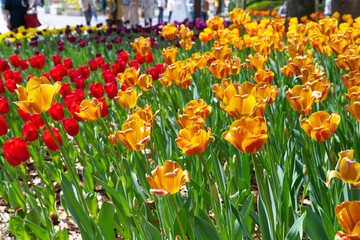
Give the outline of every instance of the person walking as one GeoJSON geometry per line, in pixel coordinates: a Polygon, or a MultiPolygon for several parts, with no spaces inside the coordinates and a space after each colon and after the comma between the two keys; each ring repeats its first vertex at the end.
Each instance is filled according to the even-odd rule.
{"type": "Polygon", "coordinates": [[[29,7],[29,4],[27,0],[6,0],[5,3],[4,10],[5,8],[4,18],[6,23],[9,30],[13,30],[21,26],[25,26],[26,27],[25,15],[29,7]]]}
{"type": "Polygon", "coordinates": [[[189,19],[191,23],[194,19],[194,0],[187,0],[186,4],[188,11],[190,15],[190,19],[189,19]]]}
{"type": "Polygon", "coordinates": [[[94,5],[92,0],[80,0],[80,6],[81,6],[84,13],[85,18],[87,27],[88,26],[90,26],[91,20],[93,13],[94,5]]]}
{"type": "Polygon", "coordinates": [[[122,10],[121,6],[122,4],[122,0],[105,0],[107,8],[107,12],[108,14],[106,18],[106,21],[107,25],[112,26],[112,25],[123,26],[122,15],[122,10]]]}
{"type": "Polygon", "coordinates": [[[141,6],[143,10],[143,12],[142,16],[145,20],[145,23],[148,19],[150,26],[152,26],[152,19],[154,16],[154,1],[152,0],[142,0],[141,2],[141,6]]]}
{"type": "Polygon", "coordinates": [[[168,22],[169,24],[171,21],[171,19],[172,13],[175,7],[175,0],[168,0],[167,9],[169,11],[168,22]]]}
{"type": "Polygon", "coordinates": [[[325,2],[325,6],[324,13],[325,19],[328,15],[329,16],[331,17],[332,11],[332,2],[331,0],[326,0],[325,2]]]}
{"type": "Polygon", "coordinates": [[[138,11],[140,3],[139,0],[131,0],[130,6],[129,13],[130,26],[135,26],[139,25],[139,15],[138,11]]]}
{"type": "Polygon", "coordinates": [[[158,24],[163,22],[163,12],[165,9],[165,0],[159,0],[157,1],[158,5],[159,12],[158,19],[158,24]]]}
{"type": "Polygon", "coordinates": [[[201,0],[201,19],[205,22],[207,20],[208,16],[209,4],[208,0],[201,0]]]}
{"type": "Polygon", "coordinates": [[[131,15],[130,8],[131,0],[122,0],[122,6],[121,4],[122,14],[123,20],[125,24],[128,24],[130,21],[131,15]]]}

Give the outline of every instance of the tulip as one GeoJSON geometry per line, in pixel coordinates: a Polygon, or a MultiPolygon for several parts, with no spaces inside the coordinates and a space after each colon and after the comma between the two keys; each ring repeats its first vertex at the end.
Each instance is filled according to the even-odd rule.
{"type": "Polygon", "coordinates": [[[19,137],[15,137],[5,142],[3,147],[3,152],[5,156],[5,158],[10,165],[15,167],[25,162],[29,159],[29,155],[28,146],[25,140],[19,137]]]}
{"type": "Polygon", "coordinates": [[[228,15],[231,20],[232,21],[237,25],[244,25],[244,24],[252,22],[252,19],[250,15],[247,11],[243,10],[240,8],[234,8],[228,15]]]}
{"type": "Polygon", "coordinates": [[[119,140],[118,139],[115,134],[110,134],[108,137],[109,140],[112,145],[115,146],[117,145],[119,140]]]}
{"type": "Polygon", "coordinates": [[[8,128],[6,120],[4,115],[0,117],[0,136],[3,136],[7,134],[8,130],[8,128]]]}
{"type": "Polygon", "coordinates": [[[337,113],[332,113],[331,115],[326,112],[322,111],[314,113],[308,118],[304,118],[301,122],[301,126],[307,135],[313,138],[314,140],[319,141],[324,141],[326,140],[334,133],[338,126],[340,122],[341,118],[339,114],[337,113]]]}
{"type": "Polygon", "coordinates": [[[214,84],[213,87],[213,92],[216,98],[217,98],[222,101],[224,96],[224,92],[227,87],[232,84],[232,82],[230,78],[224,78],[221,82],[221,84],[214,84]]]}
{"type": "Polygon", "coordinates": [[[171,64],[175,62],[176,60],[176,58],[178,50],[176,47],[168,47],[165,49],[163,49],[161,53],[163,58],[164,59],[166,63],[171,64]]]}
{"type": "Polygon", "coordinates": [[[15,79],[11,78],[12,79],[5,80],[5,86],[8,90],[9,92],[13,93],[15,92],[17,88],[15,79]]]}
{"type": "Polygon", "coordinates": [[[6,114],[8,113],[10,109],[9,110],[9,105],[8,100],[4,97],[0,97],[0,114],[6,114]]]}
{"type": "Polygon", "coordinates": [[[88,62],[88,64],[90,68],[90,70],[94,72],[97,71],[97,66],[98,66],[95,60],[94,59],[90,59],[88,62]]]}
{"type": "Polygon", "coordinates": [[[63,64],[62,63],[61,57],[57,54],[54,54],[52,57],[54,65],[55,66],[59,64],[63,64]]]}
{"type": "Polygon", "coordinates": [[[353,96],[350,101],[350,105],[346,105],[345,108],[359,123],[360,121],[360,96],[353,96]]]}
{"type": "Polygon", "coordinates": [[[347,183],[355,185],[359,185],[360,183],[360,164],[355,161],[353,161],[354,157],[354,150],[345,150],[347,151],[343,151],[338,154],[340,158],[338,165],[340,173],[334,170],[328,171],[327,175],[326,184],[328,186],[330,186],[331,179],[335,177],[336,177],[347,183]]]}
{"type": "Polygon", "coordinates": [[[71,117],[67,117],[62,120],[62,123],[65,129],[66,133],[73,137],[75,137],[79,132],[79,127],[75,119],[71,117]]]}
{"type": "Polygon", "coordinates": [[[236,148],[245,153],[254,153],[260,150],[263,145],[268,139],[267,131],[267,127],[265,121],[263,117],[247,118],[244,117],[239,120],[237,120],[232,123],[229,131],[225,131],[222,135],[223,138],[233,144],[236,148]]]}
{"type": "Polygon", "coordinates": [[[280,68],[280,71],[287,77],[292,77],[296,74],[295,73],[289,65],[285,65],[284,67],[280,68]]]}
{"type": "Polygon", "coordinates": [[[145,57],[141,56],[137,53],[135,55],[135,59],[138,63],[140,65],[144,64],[146,60],[145,61],[145,57]]]}
{"type": "Polygon", "coordinates": [[[212,53],[215,59],[225,61],[225,60],[229,60],[231,58],[232,54],[231,48],[229,48],[226,44],[225,46],[213,47],[213,53],[212,53]]]}
{"type": "Polygon", "coordinates": [[[195,45],[195,42],[192,41],[192,38],[188,38],[184,39],[181,39],[179,42],[180,46],[184,49],[187,50],[191,50],[193,45],[195,45]]]}
{"type": "Polygon", "coordinates": [[[116,135],[119,140],[123,145],[129,149],[138,151],[144,149],[147,143],[150,139],[151,129],[151,124],[148,124],[145,120],[141,119],[139,115],[137,114],[133,114],[122,126],[122,130],[116,132],[116,135]]]}
{"type": "MultiPolygon", "coordinates": [[[[52,135],[49,129],[46,129],[43,134],[42,137],[43,140],[45,144],[48,148],[48,149],[52,151],[56,151],[59,150],[59,147],[56,142],[52,136],[52,135]]],[[[60,131],[57,128],[51,127],[51,129],[60,145],[61,146],[63,146],[63,144],[60,131]]]]}
{"type": "Polygon", "coordinates": [[[84,120],[89,121],[95,121],[101,117],[103,106],[102,102],[101,102],[95,98],[91,99],[93,100],[85,100],[87,99],[82,100],[81,104],[80,105],[80,111],[76,113],[76,115],[84,120]]]}
{"type": "Polygon", "coordinates": [[[145,109],[143,109],[139,107],[132,111],[133,116],[135,114],[139,115],[141,119],[145,120],[147,124],[152,124],[155,116],[159,113],[160,110],[158,110],[153,114],[152,112],[151,105],[147,105],[147,103],[144,108],[145,109]]]}
{"type": "Polygon", "coordinates": [[[178,138],[175,141],[179,147],[185,155],[196,155],[201,153],[205,151],[208,145],[208,141],[210,140],[214,140],[214,138],[210,137],[211,131],[211,129],[208,129],[208,132],[199,125],[193,125],[186,128],[181,129],[178,134],[178,138]]]}
{"type": "Polygon", "coordinates": [[[184,61],[179,61],[174,63],[167,67],[165,71],[161,80],[160,80],[163,85],[165,84],[170,85],[169,82],[174,82],[177,86],[182,88],[186,88],[191,84],[192,80],[190,69],[186,62],[184,61]]]}
{"type": "Polygon", "coordinates": [[[63,60],[64,64],[67,68],[68,69],[72,69],[73,68],[73,64],[71,59],[69,58],[64,58],[63,60]]]}
{"type": "Polygon", "coordinates": [[[274,76],[274,72],[273,72],[270,70],[260,70],[255,73],[254,77],[252,77],[257,83],[261,83],[260,82],[271,84],[271,83],[273,80],[274,76]]]}
{"type": "MultiPolygon", "coordinates": [[[[340,205],[336,206],[335,211],[335,213],[339,223],[342,227],[347,233],[347,235],[341,232],[337,233],[340,235],[345,235],[346,238],[340,238],[343,240],[358,240],[360,235],[360,231],[359,227],[360,223],[360,217],[359,213],[360,209],[360,201],[345,201],[340,205]]],[[[335,239],[337,239],[336,237],[335,235],[335,239]]]]}
{"type": "Polygon", "coordinates": [[[19,55],[15,54],[17,55],[11,55],[9,58],[9,60],[12,66],[16,68],[18,68],[20,66],[20,62],[19,55]]]}
{"type": "Polygon", "coordinates": [[[108,114],[108,107],[107,102],[105,98],[98,98],[97,100],[102,103],[102,107],[101,116],[103,118],[107,116],[108,114]]]}
{"type": "Polygon", "coordinates": [[[119,90],[117,96],[115,98],[121,105],[122,106],[127,109],[131,109],[135,107],[137,103],[138,99],[142,94],[141,92],[138,96],[136,89],[132,87],[128,87],[125,91],[119,90]]]}
{"type": "Polygon", "coordinates": [[[325,71],[321,69],[320,68],[320,67],[315,68],[315,66],[313,65],[308,65],[300,69],[301,73],[302,74],[298,76],[304,83],[316,81],[316,80],[320,81],[324,81],[327,83],[328,83],[328,79],[325,74],[325,71]]]}
{"type": "Polygon", "coordinates": [[[183,108],[184,113],[191,117],[195,116],[199,116],[205,120],[208,116],[210,112],[211,108],[210,106],[206,104],[206,103],[203,99],[199,99],[197,100],[193,100],[189,102],[186,104],[184,110],[183,108]]]}
{"type": "Polygon", "coordinates": [[[310,86],[302,85],[296,85],[296,86],[286,92],[285,94],[289,102],[293,109],[297,111],[300,114],[304,113],[305,116],[309,114],[311,112],[311,108],[316,99],[316,98],[319,94],[317,91],[313,92],[310,86]]]}
{"type": "Polygon", "coordinates": [[[42,118],[40,114],[34,114],[30,116],[30,121],[34,123],[39,130],[44,128],[45,127],[45,123],[42,118]]]}
{"type": "Polygon", "coordinates": [[[185,26],[183,23],[180,27],[178,34],[180,39],[183,40],[190,40],[190,42],[192,38],[194,33],[189,27],[185,27],[185,26]]]}
{"type": "Polygon", "coordinates": [[[346,97],[349,98],[347,99],[351,101],[351,98],[360,96],[360,86],[354,86],[348,89],[348,94],[347,92],[346,97]]]}
{"type": "Polygon", "coordinates": [[[20,66],[21,70],[26,71],[28,70],[28,65],[26,60],[25,59],[21,59],[23,60],[20,60],[20,66]]]}
{"type": "Polygon", "coordinates": [[[19,102],[15,102],[21,109],[29,113],[38,114],[48,111],[52,105],[56,95],[60,90],[61,84],[57,82],[53,85],[51,85],[49,80],[43,77],[39,78],[35,77],[32,77],[27,84],[25,89],[23,86],[19,86],[16,92],[19,98],[19,102]]]}
{"type": "Polygon", "coordinates": [[[119,73],[117,76],[117,78],[121,84],[131,87],[135,86],[137,83],[140,73],[140,69],[138,70],[132,67],[128,68],[127,68],[124,73],[119,73]]]}
{"type": "Polygon", "coordinates": [[[179,110],[178,114],[179,120],[174,119],[174,120],[179,126],[182,129],[189,127],[193,125],[198,125],[202,128],[204,128],[205,122],[205,120],[201,117],[199,115],[195,116],[190,116],[186,114],[181,115],[179,110]]]}
{"type": "Polygon", "coordinates": [[[215,61],[211,63],[211,64],[208,68],[209,70],[215,78],[222,79],[227,77],[231,69],[231,68],[230,64],[227,63],[220,60],[215,60],[215,61]]]}
{"type": "Polygon", "coordinates": [[[206,28],[199,34],[199,38],[201,42],[205,43],[211,40],[213,36],[214,33],[213,32],[210,28],[206,28]]]}
{"type": "Polygon", "coordinates": [[[288,60],[288,64],[289,64],[293,71],[296,75],[300,75],[301,73],[301,69],[306,66],[309,65],[313,65],[315,60],[316,59],[311,59],[310,56],[296,56],[295,58],[288,60]]]}
{"type": "Polygon", "coordinates": [[[179,163],[170,160],[166,160],[162,166],[157,166],[156,169],[151,172],[151,176],[146,175],[146,179],[153,189],[149,189],[151,194],[156,194],[162,196],[169,196],[177,193],[180,189],[186,182],[190,182],[190,178],[187,170],[183,171],[179,163]]]}
{"type": "Polygon", "coordinates": [[[150,38],[139,37],[141,38],[136,38],[134,41],[134,43],[131,43],[131,45],[136,53],[137,53],[141,56],[145,57],[150,51],[151,47],[151,43],[150,38]]]}
{"type": "Polygon", "coordinates": [[[18,112],[21,118],[24,122],[26,122],[30,121],[30,114],[26,112],[20,108],[18,108],[18,112]]]}
{"type": "Polygon", "coordinates": [[[98,82],[92,82],[90,86],[90,94],[95,98],[101,98],[103,96],[104,92],[102,84],[98,82]]]}
{"type": "Polygon", "coordinates": [[[250,69],[254,71],[255,72],[259,71],[264,69],[266,62],[268,58],[268,57],[265,56],[261,54],[257,53],[258,54],[254,55],[255,56],[249,55],[247,62],[248,62],[250,69]]]}
{"type": "Polygon", "coordinates": [[[164,26],[163,25],[161,35],[166,39],[169,41],[172,41],[176,39],[178,31],[178,28],[173,24],[168,24],[164,26]]]}
{"type": "Polygon", "coordinates": [[[216,16],[212,18],[207,20],[206,23],[208,28],[212,30],[212,31],[216,31],[224,29],[224,27],[223,23],[224,19],[223,18],[219,16],[216,16]]]}
{"type": "Polygon", "coordinates": [[[246,66],[245,65],[244,62],[242,65],[240,58],[236,57],[238,56],[233,56],[233,58],[229,60],[230,66],[230,71],[229,73],[233,75],[238,75],[240,72],[242,67],[246,66]]]}
{"type": "Polygon", "coordinates": [[[347,89],[349,89],[354,86],[360,86],[360,71],[352,71],[348,73],[341,77],[342,81],[342,82],[347,89]]]}
{"type": "Polygon", "coordinates": [[[48,112],[54,121],[61,121],[64,117],[64,109],[62,104],[57,102],[54,102],[52,106],[48,111],[48,112]]]}
{"type": "Polygon", "coordinates": [[[25,138],[30,142],[33,142],[37,140],[38,139],[38,135],[37,128],[36,124],[32,122],[27,122],[23,125],[22,129],[22,133],[25,138]]]}
{"type": "Polygon", "coordinates": [[[152,83],[152,76],[144,74],[143,74],[139,76],[138,83],[139,88],[144,91],[147,91],[153,88],[152,83]]]}
{"type": "Polygon", "coordinates": [[[109,82],[104,85],[104,89],[109,99],[114,99],[117,95],[118,90],[118,86],[117,86],[116,82],[109,82]]]}
{"type": "Polygon", "coordinates": [[[307,81],[305,85],[307,85],[311,87],[312,91],[317,93],[315,96],[315,102],[321,102],[325,100],[329,92],[330,88],[330,86],[328,78],[325,75],[322,80],[311,80],[307,81]]]}

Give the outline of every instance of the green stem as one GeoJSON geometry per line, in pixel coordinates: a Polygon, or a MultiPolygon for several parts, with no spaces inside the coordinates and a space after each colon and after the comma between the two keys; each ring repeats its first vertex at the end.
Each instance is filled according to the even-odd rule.
{"type": "Polygon", "coordinates": [[[258,163],[256,159],[256,155],[254,154],[252,154],[253,161],[256,175],[257,181],[257,183],[260,183],[260,189],[259,194],[263,195],[265,198],[266,207],[269,214],[270,220],[271,218],[270,224],[272,232],[273,239],[277,238],[276,237],[273,220],[273,214],[271,210],[271,205],[269,197],[265,188],[264,182],[260,170],[258,163]]]}
{"type": "Polygon", "coordinates": [[[210,189],[211,187],[211,186],[213,183],[213,181],[207,168],[206,163],[202,152],[201,154],[200,152],[199,157],[201,162],[204,168],[206,176],[207,181],[210,185],[210,189]]]}
{"type": "Polygon", "coordinates": [[[353,184],[350,184],[351,194],[351,201],[354,201],[354,188],[353,184]]]}
{"type": "Polygon", "coordinates": [[[186,234],[182,225],[181,221],[177,208],[175,201],[172,195],[171,194],[170,198],[175,211],[176,215],[179,225],[181,232],[183,236],[183,239],[186,240],[187,238],[186,239],[186,234]]]}
{"type": "Polygon", "coordinates": [[[330,163],[331,159],[331,156],[329,151],[326,145],[325,141],[322,142],[326,151],[328,158],[328,166],[330,170],[331,168],[331,161],[330,163]]]}

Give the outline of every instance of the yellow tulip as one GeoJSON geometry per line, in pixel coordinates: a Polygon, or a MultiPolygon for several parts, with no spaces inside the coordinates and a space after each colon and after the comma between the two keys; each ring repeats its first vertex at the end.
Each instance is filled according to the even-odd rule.
{"type": "Polygon", "coordinates": [[[176,61],[176,58],[178,50],[176,47],[168,47],[165,49],[163,49],[162,53],[161,51],[162,56],[166,63],[172,64],[173,63],[176,61]]]}
{"type": "Polygon", "coordinates": [[[199,116],[203,118],[205,120],[208,116],[210,112],[211,108],[210,106],[206,104],[206,102],[202,99],[196,99],[198,100],[193,100],[189,102],[186,104],[184,109],[183,110],[184,113],[191,117],[195,116],[199,116]]]}
{"type": "Polygon", "coordinates": [[[151,75],[143,74],[139,76],[138,81],[138,85],[141,90],[146,91],[147,91],[153,88],[152,84],[153,80],[151,75]]]}
{"type": "Polygon", "coordinates": [[[348,89],[354,86],[360,86],[360,71],[352,71],[347,74],[346,74],[341,77],[342,81],[342,82],[347,89],[348,89]]]}
{"type": "Polygon", "coordinates": [[[212,18],[207,20],[206,23],[208,27],[209,28],[213,31],[216,31],[224,29],[224,25],[223,24],[224,19],[223,18],[219,16],[216,16],[212,18]]]}
{"type": "Polygon", "coordinates": [[[245,153],[254,153],[260,150],[263,145],[268,139],[266,122],[263,117],[248,118],[244,117],[239,120],[237,120],[232,123],[229,131],[225,131],[222,135],[223,138],[233,144],[236,148],[245,153]]]}
{"type": "Polygon", "coordinates": [[[140,69],[138,70],[132,67],[130,67],[126,69],[125,70],[123,73],[119,73],[117,76],[117,78],[121,84],[126,85],[124,86],[132,87],[136,85],[137,84],[140,73],[140,69]]]}
{"type": "Polygon", "coordinates": [[[117,95],[118,96],[114,98],[125,108],[128,109],[134,108],[136,106],[138,99],[142,94],[141,92],[138,96],[136,89],[132,87],[128,87],[125,91],[119,90],[117,95]]]}
{"type": "Polygon", "coordinates": [[[139,107],[132,111],[132,115],[137,114],[141,117],[140,118],[146,121],[146,123],[151,124],[153,123],[154,117],[158,114],[160,110],[158,110],[153,114],[152,112],[151,105],[147,105],[147,103],[144,108],[145,109],[143,109],[139,107]]]}
{"type": "Polygon", "coordinates": [[[173,24],[168,24],[164,26],[163,25],[161,35],[166,39],[169,41],[172,41],[176,39],[178,31],[178,28],[173,24]]]}
{"type": "Polygon", "coordinates": [[[131,43],[131,45],[136,53],[140,54],[139,55],[144,57],[150,52],[151,48],[151,43],[150,38],[139,37],[134,40],[134,43],[131,43]]]}
{"type": "Polygon", "coordinates": [[[243,25],[247,23],[252,22],[252,19],[250,15],[247,11],[245,11],[240,8],[235,8],[227,15],[230,17],[231,21],[235,23],[237,25],[243,25]]]}
{"type": "Polygon", "coordinates": [[[87,99],[82,100],[81,104],[80,105],[80,112],[78,113],[76,113],[78,117],[82,118],[83,120],[90,121],[95,121],[101,117],[101,115],[103,107],[102,102],[99,101],[95,98],[91,99],[93,100],[85,100],[87,99]]]}
{"type": "Polygon", "coordinates": [[[311,111],[311,108],[316,99],[316,97],[320,94],[317,92],[313,92],[310,86],[302,85],[296,85],[296,86],[286,92],[285,94],[290,104],[294,110],[296,110],[301,116],[304,112],[304,115],[308,115],[311,111]]]}
{"type": "Polygon", "coordinates": [[[347,234],[340,232],[335,236],[335,240],[339,239],[340,240],[359,240],[360,238],[360,201],[345,201],[340,205],[336,206],[335,211],[335,213],[339,223],[342,227],[347,233],[347,234]]]}
{"type": "Polygon", "coordinates": [[[208,129],[208,132],[200,126],[198,125],[193,125],[191,126],[180,130],[178,134],[178,138],[175,141],[180,149],[182,150],[185,155],[196,155],[201,153],[205,151],[208,145],[208,141],[210,140],[214,140],[214,138],[210,137],[211,131],[211,129],[208,129]]]}
{"type": "Polygon", "coordinates": [[[301,74],[301,69],[306,66],[314,64],[315,59],[309,58],[311,57],[306,55],[304,56],[297,56],[294,58],[287,61],[290,66],[297,76],[301,74]]]}
{"type": "Polygon", "coordinates": [[[19,101],[14,103],[19,107],[26,112],[34,114],[39,114],[48,111],[51,107],[57,94],[60,90],[62,83],[56,82],[52,85],[48,79],[44,77],[38,78],[33,76],[28,82],[25,89],[23,86],[18,86],[18,89],[16,91],[19,101]]]}
{"type": "Polygon", "coordinates": [[[187,170],[183,171],[179,163],[170,160],[166,160],[163,166],[157,166],[156,169],[151,172],[151,176],[146,175],[146,179],[153,189],[149,189],[151,194],[156,194],[162,196],[169,196],[178,192],[180,189],[186,182],[190,182],[190,178],[187,170]]]}
{"type": "Polygon", "coordinates": [[[325,76],[323,76],[323,79],[319,81],[320,80],[311,80],[307,81],[305,85],[310,86],[314,94],[316,92],[317,94],[315,95],[316,99],[315,102],[321,102],[325,100],[329,92],[330,88],[330,86],[328,78],[325,76]]]}
{"type": "Polygon", "coordinates": [[[205,43],[206,42],[207,42],[212,39],[214,33],[213,32],[210,28],[206,28],[203,30],[204,31],[200,33],[199,36],[200,41],[205,43]]]}
{"type": "Polygon", "coordinates": [[[187,88],[191,83],[192,79],[190,71],[191,70],[190,68],[185,61],[178,61],[168,66],[162,76],[162,79],[160,79],[161,83],[165,86],[167,86],[163,84],[168,84],[168,86],[170,86],[169,82],[173,82],[174,83],[179,87],[183,88],[187,88]]]}
{"type": "Polygon", "coordinates": [[[251,55],[249,55],[247,62],[248,62],[250,69],[254,71],[255,72],[260,71],[258,70],[263,70],[265,66],[266,60],[267,62],[267,57],[261,54],[257,54],[253,56],[251,55]]]}
{"type": "Polygon", "coordinates": [[[350,99],[350,105],[346,105],[345,108],[359,123],[360,121],[360,96],[355,96],[350,99]]]}
{"type": "Polygon", "coordinates": [[[273,80],[274,76],[274,72],[273,72],[270,70],[260,70],[255,73],[254,77],[251,77],[258,83],[262,82],[264,83],[268,83],[270,84],[273,80]]]}
{"type": "Polygon", "coordinates": [[[192,54],[192,60],[195,64],[196,62],[196,68],[201,70],[205,68],[207,64],[207,58],[203,55],[199,54],[201,53],[199,52],[192,54]]]}
{"type": "Polygon", "coordinates": [[[213,55],[215,59],[224,61],[225,60],[229,60],[232,55],[232,50],[227,45],[223,45],[225,46],[213,47],[213,55]]]}
{"type": "Polygon", "coordinates": [[[338,126],[340,122],[341,118],[339,114],[337,113],[332,113],[331,115],[326,112],[322,111],[314,113],[308,118],[304,118],[301,122],[301,126],[307,135],[317,141],[324,141],[326,140],[334,133],[338,126]]]}
{"type": "Polygon", "coordinates": [[[209,70],[215,78],[222,79],[228,76],[229,73],[231,68],[230,64],[227,63],[220,60],[215,60],[215,61],[211,63],[211,64],[208,68],[209,70]]]}
{"type": "Polygon", "coordinates": [[[349,98],[347,99],[351,101],[351,98],[355,97],[359,97],[360,95],[360,86],[354,86],[350,88],[349,87],[348,94],[347,92],[346,97],[349,98]]]}
{"type": "Polygon", "coordinates": [[[296,74],[295,73],[289,65],[285,65],[284,67],[280,68],[281,72],[287,77],[292,77],[296,74]]]}
{"type": "Polygon", "coordinates": [[[222,101],[224,96],[224,92],[227,87],[232,84],[232,82],[230,78],[224,78],[221,82],[221,84],[214,84],[213,87],[213,92],[216,98],[217,98],[222,101]]]}
{"type": "Polygon", "coordinates": [[[151,129],[152,129],[152,125],[148,123],[144,120],[137,114],[133,114],[122,126],[122,130],[116,132],[116,135],[119,141],[126,147],[131,150],[135,150],[137,151],[141,150],[145,148],[145,146],[150,139],[151,129]]]}
{"type": "Polygon", "coordinates": [[[234,56],[228,61],[230,65],[230,71],[229,73],[233,75],[236,75],[240,73],[241,69],[241,67],[244,67],[245,66],[244,62],[242,65],[241,60],[241,59],[236,56],[234,56]]]}

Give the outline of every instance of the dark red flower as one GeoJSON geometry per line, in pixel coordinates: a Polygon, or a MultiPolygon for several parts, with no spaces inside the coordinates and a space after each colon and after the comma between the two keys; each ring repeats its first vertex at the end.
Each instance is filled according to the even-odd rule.
{"type": "Polygon", "coordinates": [[[17,88],[15,79],[7,79],[9,80],[5,80],[5,86],[8,90],[9,91],[12,93],[14,93],[17,88]]]}
{"type": "Polygon", "coordinates": [[[63,98],[64,98],[71,93],[70,83],[69,85],[69,83],[62,83],[62,88],[61,86],[60,93],[63,98]]]}
{"type": "Polygon", "coordinates": [[[1,78],[0,81],[0,93],[1,95],[5,93],[5,89],[3,80],[1,78]]]}
{"type": "Polygon", "coordinates": [[[61,121],[64,117],[64,109],[62,104],[57,102],[54,102],[52,106],[48,111],[48,112],[54,121],[61,121]]]}
{"type": "Polygon", "coordinates": [[[94,59],[90,59],[88,62],[88,64],[90,68],[90,70],[94,72],[97,71],[97,66],[98,66],[95,60],[94,59]]]}
{"type": "MultiPolygon", "coordinates": [[[[43,140],[46,145],[51,151],[55,151],[59,150],[59,146],[58,146],[49,129],[46,129],[43,134],[42,137],[43,140]]],[[[63,144],[60,132],[57,128],[51,127],[51,129],[54,134],[60,145],[61,146],[63,146],[63,144]]]]}
{"type": "Polygon", "coordinates": [[[28,66],[27,61],[26,59],[22,59],[21,61],[20,59],[20,67],[23,71],[27,71],[28,70],[28,66]]]}
{"type": "Polygon", "coordinates": [[[73,64],[71,59],[69,58],[64,58],[63,60],[64,64],[67,68],[68,69],[72,69],[73,68],[73,64]]]}
{"type": "Polygon", "coordinates": [[[20,62],[19,55],[15,54],[17,55],[11,55],[9,58],[10,62],[13,67],[18,68],[20,66],[20,62]]]}
{"type": "Polygon", "coordinates": [[[18,108],[18,112],[21,118],[24,122],[26,122],[30,121],[30,114],[26,112],[20,108],[18,108]]]}
{"type": "Polygon", "coordinates": [[[54,54],[52,57],[54,65],[55,66],[59,64],[63,64],[62,63],[61,57],[57,54],[54,54]]]}
{"type": "Polygon", "coordinates": [[[118,88],[117,83],[113,81],[114,82],[109,82],[105,84],[104,89],[109,99],[113,99],[117,96],[118,88]]]}
{"type": "Polygon", "coordinates": [[[130,65],[128,66],[135,68],[137,71],[139,69],[139,65],[137,61],[133,60],[131,60],[128,64],[130,65]]]}
{"type": "Polygon", "coordinates": [[[4,96],[0,97],[0,114],[7,114],[9,111],[9,105],[8,100],[4,97],[2,97],[4,96]]]}
{"type": "Polygon", "coordinates": [[[45,127],[45,124],[40,114],[34,114],[30,116],[30,121],[34,123],[39,130],[45,127]]]}
{"type": "Polygon", "coordinates": [[[86,87],[85,84],[84,78],[82,76],[78,76],[75,81],[75,88],[78,89],[84,89],[86,87]]]}
{"type": "Polygon", "coordinates": [[[105,98],[98,98],[99,102],[102,102],[103,107],[102,110],[101,117],[106,117],[108,114],[108,106],[105,98]]]}
{"type": "Polygon", "coordinates": [[[93,82],[92,84],[91,82],[90,89],[90,93],[93,97],[97,98],[101,98],[103,96],[104,92],[103,88],[101,83],[97,82],[93,82]]]}
{"type": "Polygon", "coordinates": [[[148,63],[152,63],[153,61],[153,55],[150,51],[146,56],[146,62],[148,63]]]}
{"type": "Polygon", "coordinates": [[[79,132],[79,127],[75,119],[71,117],[69,117],[64,119],[63,118],[62,122],[65,129],[66,133],[73,137],[75,137],[79,132]]]}
{"type": "Polygon", "coordinates": [[[29,155],[28,146],[25,140],[19,137],[15,137],[5,142],[3,147],[3,152],[8,163],[13,166],[17,166],[25,162],[29,159],[29,155]]]}
{"type": "Polygon", "coordinates": [[[36,141],[38,138],[38,134],[36,124],[32,122],[27,122],[23,125],[22,132],[23,136],[29,141],[32,142],[36,141]]]}
{"type": "Polygon", "coordinates": [[[145,63],[145,58],[137,53],[135,54],[135,58],[139,65],[140,64],[141,65],[145,63]]]}
{"type": "Polygon", "coordinates": [[[7,123],[5,117],[6,116],[1,116],[0,119],[0,136],[6,135],[8,131],[8,128],[7,123]]]}

